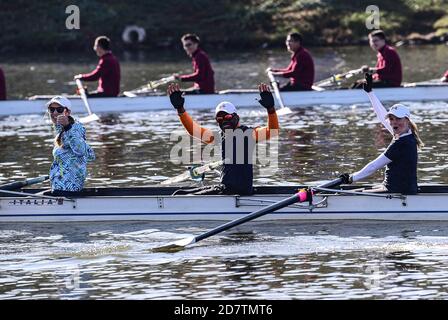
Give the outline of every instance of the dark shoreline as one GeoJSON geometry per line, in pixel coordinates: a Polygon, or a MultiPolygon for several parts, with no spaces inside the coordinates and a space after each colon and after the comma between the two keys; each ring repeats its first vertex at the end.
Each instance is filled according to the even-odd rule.
{"type": "MultiPolygon", "coordinates": [[[[103,34],[110,37],[117,52],[140,49],[162,53],[166,50],[181,51],[179,40],[182,34],[190,32],[199,34],[207,50],[249,50],[261,48],[282,48],[287,32],[298,31],[302,33],[307,47],[361,45],[367,42],[367,34],[373,29],[368,29],[366,25],[370,16],[365,9],[372,4],[370,0],[343,1],[327,0],[316,1],[312,0],[295,1],[291,0],[219,0],[213,1],[205,0],[135,0],[130,3],[114,0],[107,1],[95,0],[79,2],[50,0],[43,2],[32,2],[25,0],[19,0],[3,4],[0,13],[0,54],[13,55],[27,51],[46,53],[84,52],[91,50],[94,38],[103,34]],[[79,29],[67,29],[67,18],[66,7],[73,4],[79,6],[80,18],[79,29]],[[130,26],[135,26],[145,30],[147,36],[138,43],[135,32],[129,39],[134,39],[134,43],[126,43],[123,39],[123,32],[130,26]]],[[[429,1],[419,0],[375,0],[375,4],[380,10],[379,28],[383,29],[393,43],[417,44],[424,43],[440,43],[448,40],[448,2],[440,0],[429,1]]]]}

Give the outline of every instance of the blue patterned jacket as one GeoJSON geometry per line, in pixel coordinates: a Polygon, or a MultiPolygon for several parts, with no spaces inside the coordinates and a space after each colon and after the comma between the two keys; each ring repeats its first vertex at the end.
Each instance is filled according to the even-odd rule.
{"type": "Polygon", "coordinates": [[[62,147],[56,145],[53,150],[53,154],[54,160],[50,169],[50,179],[52,191],[58,190],[61,191],[82,191],[87,174],[87,162],[93,161],[95,158],[94,150],[86,143],[85,129],[80,122],[74,122],[69,129],[64,131],[63,127],[60,125],[55,125],[56,134],[58,135],[63,131],[61,139],[62,147]]]}

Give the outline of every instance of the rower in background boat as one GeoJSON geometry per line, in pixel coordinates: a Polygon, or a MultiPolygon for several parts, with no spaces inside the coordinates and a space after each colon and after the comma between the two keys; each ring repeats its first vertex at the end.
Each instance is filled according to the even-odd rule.
{"type": "Polygon", "coordinates": [[[178,84],[170,84],[167,91],[173,106],[177,111],[181,122],[189,134],[207,144],[217,143],[221,143],[222,151],[221,157],[224,163],[221,169],[221,183],[218,185],[207,186],[188,190],[180,190],[180,192],[199,194],[232,194],[249,195],[253,193],[253,165],[252,161],[256,143],[268,140],[273,137],[278,135],[279,123],[274,104],[274,100],[268,86],[263,83],[259,85],[260,97],[259,103],[267,110],[268,116],[268,125],[265,127],[260,127],[252,128],[241,124],[240,119],[235,106],[229,102],[222,102],[217,105],[215,112],[215,119],[220,129],[220,141],[215,140],[215,137],[210,129],[204,128],[197,124],[185,110],[184,105],[184,101],[178,84]]]}
{"type": "Polygon", "coordinates": [[[181,39],[184,49],[187,55],[192,58],[193,72],[194,73],[182,75],[174,74],[175,79],[184,82],[194,82],[194,86],[183,91],[187,94],[215,94],[215,88],[214,73],[208,55],[200,47],[200,38],[194,34],[184,34],[181,39]]]}
{"type": "Polygon", "coordinates": [[[99,62],[95,70],[87,74],[79,74],[74,77],[75,80],[78,79],[82,81],[98,81],[98,87],[96,91],[87,94],[87,96],[92,98],[99,97],[117,97],[120,90],[120,67],[118,59],[112,54],[110,40],[107,36],[101,36],[96,38],[93,49],[100,58],[99,62]]]}
{"type": "MultiPolygon", "coordinates": [[[[399,87],[402,81],[402,67],[400,58],[395,48],[387,44],[385,33],[381,30],[375,30],[369,34],[369,44],[372,49],[377,52],[377,62],[375,67],[371,68],[366,65],[362,66],[363,72],[373,71],[373,79],[372,88],[399,87]]],[[[352,88],[356,88],[359,89],[363,87],[363,80],[359,80],[352,85],[352,88]]]]}
{"type": "Polygon", "coordinates": [[[367,94],[371,102],[373,108],[378,118],[384,126],[392,135],[393,139],[386,151],[359,171],[352,174],[345,173],[341,176],[346,184],[361,180],[371,175],[378,170],[386,167],[384,176],[384,180],[381,186],[367,191],[370,192],[386,192],[406,194],[416,194],[418,190],[417,181],[417,174],[418,152],[423,146],[423,143],[419,136],[417,125],[411,119],[411,115],[409,109],[401,104],[395,104],[387,111],[386,109],[372,91],[372,74],[365,74],[366,79],[363,87],[367,94]]]}
{"type": "Polygon", "coordinates": [[[302,46],[303,40],[301,33],[291,33],[287,35],[286,42],[287,50],[292,54],[290,63],[285,69],[268,68],[267,71],[271,71],[274,76],[278,76],[286,78],[289,78],[289,82],[280,86],[279,91],[307,91],[311,90],[314,82],[315,71],[314,70],[314,61],[309,51],[302,46]]]}
{"type": "Polygon", "coordinates": [[[54,142],[53,154],[54,160],[50,169],[50,179],[52,195],[66,195],[72,192],[77,192],[82,191],[87,174],[87,163],[95,160],[95,155],[93,150],[86,141],[85,129],[82,124],[74,119],[71,115],[71,102],[66,97],[60,96],[55,96],[46,104],[49,115],[54,127],[56,134],[54,142]]]}
{"type": "Polygon", "coordinates": [[[0,100],[6,100],[6,82],[5,78],[4,73],[1,67],[0,68],[0,100]]]}

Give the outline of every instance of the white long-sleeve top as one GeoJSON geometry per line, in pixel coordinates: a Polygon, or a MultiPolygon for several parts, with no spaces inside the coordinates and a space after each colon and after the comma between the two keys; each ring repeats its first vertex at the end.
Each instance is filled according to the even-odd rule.
{"type": "Polygon", "coordinates": [[[380,101],[373,92],[373,91],[367,93],[368,96],[375,113],[376,113],[377,117],[384,127],[389,131],[392,136],[394,136],[393,130],[390,124],[386,119],[387,114],[388,112],[381,102],[380,101]]]}

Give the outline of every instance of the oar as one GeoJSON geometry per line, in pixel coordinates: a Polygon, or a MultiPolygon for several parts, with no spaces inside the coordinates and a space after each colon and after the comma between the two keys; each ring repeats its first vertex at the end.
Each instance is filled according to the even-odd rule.
{"type": "Polygon", "coordinates": [[[418,87],[437,86],[448,86],[448,84],[447,82],[443,82],[439,79],[429,79],[431,80],[421,81],[423,82],[405,83],[404,82],[403,87],[418,87]]]}
{"type": "Polygon", "coordinates": [[[47,176],[43,176],[34,178],[27,179],[23,181],[18,181],[0,185],[0,190],[16,190],[21,188],[27,186],[43,182],[49,179],[49,175],[45,175],[47,176]]]}
{"type": "Polygon", "coordinates": [[[312,86],[313,90],[320,91],[325,90],[321,87],[333,85],[339,85],[342,80],[348,79],[354,76],[363,72],[363,68],[358,68],[360,69],[354,69],[344,73],[332,75],[331,77],[321,80],[317,82],[312,86]]]}
{"type": "MultiPolygon", "coordinates": [[[[187,246],[222,232],[234,227],[262,216],[273,212],[298,202],[303,202],[308,200],[308,192],[305,190],[300,190],[299,192],[287,198],[242,217],[221,225],[200,235],[186,238],[176,241],[160,247],[154,248],[151,250],[156,252],[171,251],[177,251],[182,249],[187,246]]],[[[318,188],[330,188],[342,184],[342,179],[339,178],[318,186],[318,188]]]]}
{"type": "Polygon", "coordinates": [[[272,86],[273,87],[275,96],[281,108],[278,111],[277,109],[277,114],[280,115],[284,115],[292,113],[292,112],[289,108],[284,105],[279,89],[279,88],[274,76],[271,71],[268,71],[267,73],[272,86]]]}
{"type": "Polygon", "coordinates": [[[159,79],[160,80],[151,81],[148,83],[135,89],[128,91],[124,91],[123,94],[124,95],[128,97],[136,97],[139,95],[138,94],[150,92],[148,91],[155,89],[160,86],[166,84],[175,80],[175,76],[169,76],[159,79]]]}
{"type": "Polygon", "coordinates": [[[197,179],[203,175],[205,173],[214,170],[223,165],[224,161],[220,160],[220,161],[213,162],[197,167],[192,167],[192,168],[177,176],[168,179],[161,182],[162,185],[167,185],[182,182],[191,179],[197,179]]]}
{"type": "Polygon", "coordinates": [[[91,109],[88,102],[86,93],[84,88],[80,79],[76,79],[75,81],[84,104],[87,110],[89,115],[86,117],[81,118],[78,120],[82,123],[86,123],[99,120],[99,118],[96,114],[92,113],[91,109]]]}

